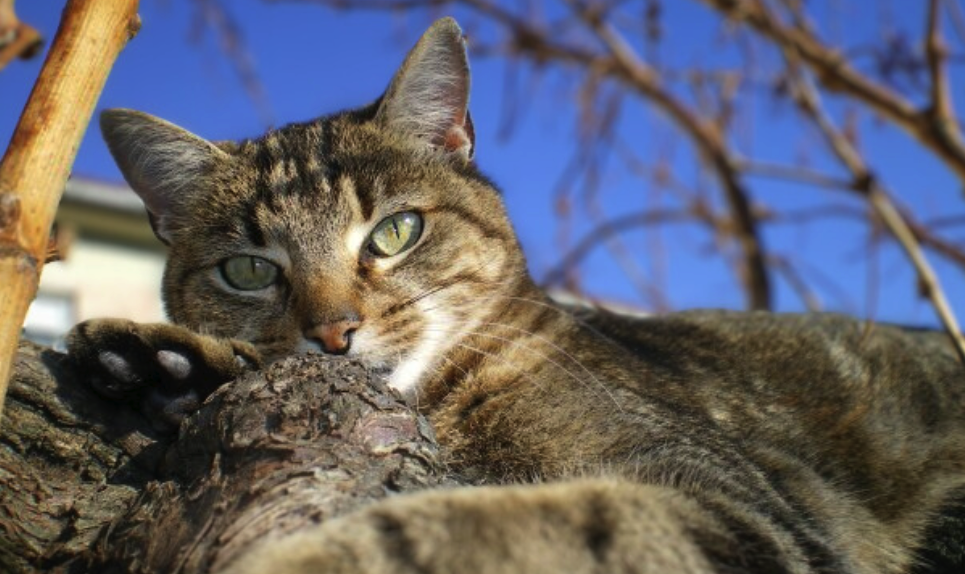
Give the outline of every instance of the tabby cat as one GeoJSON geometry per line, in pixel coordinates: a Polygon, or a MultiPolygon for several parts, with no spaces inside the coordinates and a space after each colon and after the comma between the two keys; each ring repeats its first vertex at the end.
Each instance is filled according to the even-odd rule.
{"type": "Polygon", "coordinates": [[[558,306],[534,285],[496,187],[473,164],[474,127],[467,109],[470,81],[463,36],[453,19],[440,19],[423,35],[380,98],[369,106],[278,129],[250,142],[212,143],[164,121],[135,111],[109,110],[101,116],[105,138],[128,182],[144,201],[157,236],[171,248],[162,291],[173,325],[97,320],[78,325],[69,338],[70,354],[99,372],[100,391],[119,398],[140,394],[159,425],[175,425],[213,390],[209,386],[288,354],[316,351],[360,357],[384,375],[390,385],[430,417],[453,470],[488,486],[396,497],[270,546],[234,572],[417,573],[669,573],[673,572],[844,573],[965,572],[965,372],[941,334],[864,324],[844,317],[703,311],[641,319],[558,306]]]}

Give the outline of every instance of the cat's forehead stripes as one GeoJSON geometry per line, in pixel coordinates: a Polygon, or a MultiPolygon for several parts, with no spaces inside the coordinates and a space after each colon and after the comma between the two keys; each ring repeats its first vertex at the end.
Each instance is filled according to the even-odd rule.
{"type": "Polygon", "coordinates": [[[248,240],[256,247],[280,246],[290,252],[294,258],[310,260],[324,255],[327,261],[355,259],[370,231],[368,217],[374,209],[370,193],[360,193],[358,189],[373,187],[368,177],[357,177],[356,170],[349,170],[339,165],[337,154],[323,154],[320,150],[333,149],[323,136],[327,127],[322,121],[308,126],[294,125],[269,134],[260,140],[248,142],[239,156],[239,164],[246,175],[237,196],[244,204],[244,221],[239,221],[248,240]]]}
{"type": "Polygon", "coordinates": [[[242,227],[241,233],[254,245],[258,247],[267,247],[267,241],[262,225],[260,223],[261,218],[260,213],[261,207],[257,202],[249,201],[244,204],[243,215],[239,223],[242,227]]]}
{"type": "MultiPolygon", "coordinates": [[[[317,234],[323,227],[334,231],[343,222],[345,213],[355,214],[351,219],[370,220],[382,188],[378,176],[370,177],[385,167],[382,162],[352,159],[353,154],[342,149],[346,131],[351,131],[354,126],[336,117],[305,124],[293,124],[242,145],[238,153],[242,169],[247,175],[243,184],[252,187],[250,192],[241,194],[246,202],[247,219],[256,223],[247,233],[254,244],[262,245],[266,236],[274,235],[268,227],[298,227],[297,222],[289,220],[309,216],[317,234]],[[332,217],[336,214],[343,214],[342,218],[332,217]]],[[[349,243],[360,244],[358,237],[349,243]]]]}
{"type": "Polygon", "coordinates": [[[244,189],[229,190],[243,202],[245,235],[256,246],[265,246],[271,237],[276,237],[284,218],[293,216],[302,207],[317,211],[327,202],[321,196],[332,196],[332,187],[328,179],[328,169],[320,157],[322,125],[317,123],[296,125],[270,132],[260,139],[246,141],[238,149],[237,156],[242,175],[236,185],[244,189]]]}
{"type": "Polygon", "coordinates": [[[343,174],[340,178],[338,183],[343,192],[342,196],[349,207],[348,212],[355,215],[344,234],[346,251],[353,254],[358,253],[361,249],[370,231],[370,224],[364,210],[357,191],[357,187],[350,176],[343,174]]]}
{"type": "Polygon", "coordinates": [[[326,165],[319,159],[323,152],[321,134],[324,127],[320,121],[307,124],[298,124],[289,126],[283,129],[270,132],[260,139],[252,142],[247,155],[257,173],[257,181],[263,192],[267,192],[275,196],[284,196],[295,193],[304,193],[311,190],[321,181],[326,179],[326,165]]]}
{"type": "Polygon", "coordinates": [[[278,161],[273,164],[267,176],[269,186],[276,192],[281,192],[289,187],[290,183],[297,177],[298,172],[296,162],[293,158],[286,158],[278,161]]]}

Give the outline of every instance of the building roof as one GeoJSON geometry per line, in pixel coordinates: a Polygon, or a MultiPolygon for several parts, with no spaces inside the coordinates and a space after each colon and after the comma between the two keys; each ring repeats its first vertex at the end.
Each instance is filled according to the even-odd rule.
{"type": "Polygon", "coordinates": [[[62,199],[62,203],[72,203],[88,205],[99,208],[114,210],[130,214],[144,215],[144,206],[140,199],[127,185],[107,182],[91,179],[73,177],[67,182],[62,199]]]}
{"type": "Polygon", "coordinates": [[[57,224],[65,228],[69,228],[81,238],[108,242],[131,248],[155,251],[162,251],[166,248],[155,236],[150,226],[144,206],[136,194],[126,185],[76,177],[72,177],[67,183],[57,213],[57,224]]]}

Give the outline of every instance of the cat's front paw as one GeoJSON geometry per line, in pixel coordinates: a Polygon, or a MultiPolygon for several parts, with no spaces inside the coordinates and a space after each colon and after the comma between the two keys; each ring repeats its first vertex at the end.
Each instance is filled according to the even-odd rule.
{"type": "Polygon", "coordinates": [[[204,399],[220,385],[260,366],[260,358],[253,346],[245,342],[201,335],[177,325],[158,323],[143,324],[121,319],[98,319],[84,322],[74,327],[67,337],[68,354],[80,371],[88,375],[90,383],[101,394],[110,398],[129,401],[137,405],[159,430],[177,429],[183,419],[198,409],[204,399]]]}

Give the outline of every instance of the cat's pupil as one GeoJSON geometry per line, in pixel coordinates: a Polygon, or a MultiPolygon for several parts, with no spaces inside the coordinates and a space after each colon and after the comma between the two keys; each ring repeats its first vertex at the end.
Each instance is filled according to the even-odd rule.
{"type": "Polygon", "coordinates": [[[390,216],[382,220],[375,228],[370,237],[369,249],[374,255],[382,257],[389,257],[400,253],[412,247],[421,236],[423,224],[421,216],[414,212],[402,212],[390,216]]]}

